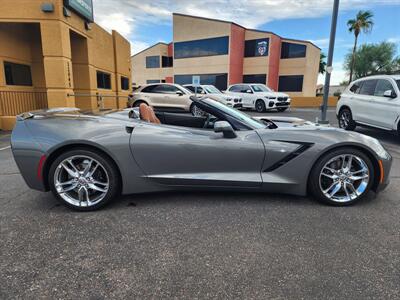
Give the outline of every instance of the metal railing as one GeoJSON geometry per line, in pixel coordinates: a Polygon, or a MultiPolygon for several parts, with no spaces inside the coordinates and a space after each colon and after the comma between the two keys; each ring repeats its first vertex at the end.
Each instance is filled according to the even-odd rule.
{"type": "Polygon", "coordinates": [[[48,108],[47,96],[47,92],[41,92],[19,91],[0,91],[0,115],[7,116],[15,116],[24,112],[41,109],[48,108]]]}

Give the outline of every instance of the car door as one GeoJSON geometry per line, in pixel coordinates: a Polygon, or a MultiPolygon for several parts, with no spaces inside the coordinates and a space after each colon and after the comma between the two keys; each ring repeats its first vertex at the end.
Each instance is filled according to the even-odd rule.
{"type": "Polygon", "coordinates": [[[371,121],[374,117],[372,112],[374,111],[375,107],[375,103],[373,102],[374,94],[376,86],[378,79],[366,79],[368,80],[363,80],[358,94],[354,94],[352,99],[353,105],[352,111],[354,115],[354,119],[359,122],[367,124],[371,124],[371,121]]]}
{"type": "Polygon", "coordinates": [[[398,100],[399,98],[391,81],[387,79],[379,79],[377,82],[374,93],[370,101],[372,109],[369,114],[370,118],[369,123],[374,126],[383,128],[391,130],[396,122],[396,120],[399,114],[398,109],[398,100]],[[391,90],[393,97],[385,97],[384,93],[391,90]]]}
{"type": "Polygon", "coordinates": [[[257,187],[261,185],[261,167],[264,159],[265,151],[261,139],[254,130],[242,131],[236,131],[238,137],[232,138],[224,138],[222,133],[216,133],[211,130],[145,123],[141,123],[133,129],[130,144],[134,158],[147,176],[160,184],[188,186],[233,187],[257,187]]]}

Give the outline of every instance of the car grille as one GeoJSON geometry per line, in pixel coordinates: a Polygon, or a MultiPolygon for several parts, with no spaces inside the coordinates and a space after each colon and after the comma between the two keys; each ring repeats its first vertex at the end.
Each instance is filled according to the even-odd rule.
{"type": "Polygon", "coordinates": [[[278,99],[277,97],[278,101],[287,101],[288,99],[288,97],[278,97],[278,99]]]}

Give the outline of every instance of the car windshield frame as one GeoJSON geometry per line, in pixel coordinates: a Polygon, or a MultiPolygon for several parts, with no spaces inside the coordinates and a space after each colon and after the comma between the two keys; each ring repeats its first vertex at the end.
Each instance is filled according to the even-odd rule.
{"type": "Polygon", "coordinates": [[[198,98],[192,96],[191,100],[197,104],[199,104],[200,108],[206,112],[218,118],[222,118],[224,120],[228,122],[233,126],[235,130],[249,130],[264,129],[268,127],[261,121],[251,117],[247,114],[208,97],[198,98]]]}
{"type": "Polygon", "coordinates": [[[261,84],[254,84],[250,85],[253,91],[256,93],[273,92],[270,88],[265,85],[261,84]],[[258,90],[254,89],[256,88],[260,90],[258,90]]]}

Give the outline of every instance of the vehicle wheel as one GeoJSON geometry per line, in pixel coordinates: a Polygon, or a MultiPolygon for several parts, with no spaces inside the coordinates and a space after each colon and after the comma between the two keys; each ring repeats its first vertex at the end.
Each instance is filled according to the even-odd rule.
{"type": "Polygon", "coordinates": [[[75,210],[84,211],[90,211],[98,209],[106,204],[116,197],[119,192],[119,176],[116,168],[112,161],[104,155],[91,150],[71,150],[60,155],[51,165],[48,178],[50,188],[54,195],[63,203],[67,206],[75,210]]]}
{"type": "Polygon", "coordinates": [[[265,102],[262,100],[257,100],[255,104],[255,108],[257,112],[261,113],[266,111],[265,102]]]}
{"type": "Polygon", "coordinates": [[[339,126],[340,128],[351,131],[355,129],[356,128],[356,124],[353,119],[352,116],[350,109],[346,108],[342,108],[344,109],[341,109],[338,116],[339,126]]]}
{"type": "Polygon", "coordinates": [[[194,104],[192,104],[190,108],[190,111],[193,116],[195,116],[200,117],[205,115],[205,112],[199,108],[194,104]]]}
{"type": "Polygon", "coordinates": [[[281,106],[281,108],[277,108],[278,113],[279,112],[283,112],[287,110],[287,107],[282,108],[281,106]]]}
{"type": "Polygon", "coordinates": [[[350,205],[362,199],[369,191],[374,181],[374,168],[369,157],[359,150],[351,148],[342,148],[331,152],[320,158],[312,170],[309,179],[309,185],[310,191],[314,197],[318,200],[331,205],[340,206],[350,205]]]}

